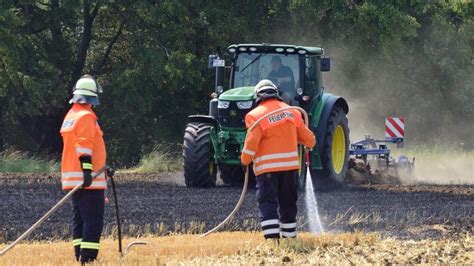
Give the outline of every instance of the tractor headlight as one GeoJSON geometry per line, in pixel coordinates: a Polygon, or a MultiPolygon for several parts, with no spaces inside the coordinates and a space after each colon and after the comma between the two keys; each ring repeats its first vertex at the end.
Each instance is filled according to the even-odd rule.
{"type": "Polygon", "coordinates": [[[219,100],[218,104],[218,108],[221,109],[225,109],[229,108],[230,102],[226,101],[223,101],[219,100]]]}
{"type": "Polygon", "coordinates": [[[241,102],[237,102],[237,107],[240,109],[250,109],[252,107],[253,103],[253,101],[245,101],[241,102]]]}

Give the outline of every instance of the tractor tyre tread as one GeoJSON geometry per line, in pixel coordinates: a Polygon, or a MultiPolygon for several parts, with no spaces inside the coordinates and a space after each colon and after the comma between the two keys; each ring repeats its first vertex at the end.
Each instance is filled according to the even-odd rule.
{"type": "Polygon", "coordinates": [[[210,164],[214,163],[210,161],[212,157],[211,126],[204,123],[190,122],[187,126],[185,130],[183,148],[183,164],[185,183],[187,187],[201,187],[203,188],[214,187],[216,183],[216,176],[217,170],[215,166],[211,169],[210,164]]]}

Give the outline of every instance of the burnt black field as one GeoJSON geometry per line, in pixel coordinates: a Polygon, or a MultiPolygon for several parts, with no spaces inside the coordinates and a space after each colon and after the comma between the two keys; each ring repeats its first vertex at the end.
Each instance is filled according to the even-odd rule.
{"type": "MultiPolygon", "coordinates": [[[[377,232],[381,235],[407,239],[439,238],[446,234],[473,231],[474,199],[474,186],[435,186],[423,185],[423,189],[399,189],[395,187],[377,188],[348,186],[330,191],[317,192],[319,210],[326,230],[332,232],[352,232],[356,231],[377,232]]],[[[223,220],[233,208],[239,197],[242,188],[219,187],[208,189],[190,189],[181,185],[182,173],[157,175],[149,174],[118,174],[116,178],[123,229],[124,234],[133,237],[151,234],[156,235],[164,235],[172,233],[199,233],[211,228],[223,220]]],[[[35,222],[65,194],[60,189],[59,177],[41,174],[0,174],[0,243],[13,240],[35,222]]],[[[43,240],[68,239],[70,234],[71,206],[69,202],[32,234],[28,239],[43,240]]],[[[255,189],[249,189],[243,206],[231,223],[226,226],[225,230],[258,230],[258,211],[255,198],[255,189]]],[[[104,236],[114,234],[116,225],[112,194],[110,188],[107,192],[110,202],[106,207],[104,236]]],[[[298,202],[299,208],[299,231],[307,231],[304,194],[300,193],[298,202]]]]}

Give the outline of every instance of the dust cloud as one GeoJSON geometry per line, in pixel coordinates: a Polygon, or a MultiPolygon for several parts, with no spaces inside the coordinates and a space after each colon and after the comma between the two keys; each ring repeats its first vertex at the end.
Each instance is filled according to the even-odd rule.
{"type": "Polygon", "coordinates": [[[431,154],[421,155],[417,160],[415,166],[415,182],[422,183],[445,184],[468,185],[474,184],[474,153],[460,152],[455,154],[431,154]]]}
{"type": "Polygon", "coordinates": [[[464,144],[462,138],[454,138],[457,132],[472,132],[473,123],[459,123],[450,118],[449,112],[439,113],[439,105],[449,110],[450,106],[444,106],[442,99],[431,91],[414,88],[413,76],[407,76],[406,72],[392,62],[385,61],[383,56],[371,56],[363,59],[355,72],[348,72],[348,70],[354,70],[354,66],[350,67],[346,66],[348,62],[347,58],[354,58],[357,50],[343,45],[333,44],[326,49],[326,54],[331,57],[332,68],[330,73],[323,73],[323,81],[326,92],[342,96],[349,102],[350,111],[348,116],[351,142],[363,139],[366,133],[377,139],[384,139],[384,124],[386,116],[404,117],[406,122],[405,129],[405,146],[402,150],[393,145],[389,145],[395,158],[402,155],[415,159],[415,176],[410,178],[400,177],[403,184],[423,183],[444,184],[474,184],[474,149],[464,144]],[[413,91],[403,90],[410,83],[413,91]]]}

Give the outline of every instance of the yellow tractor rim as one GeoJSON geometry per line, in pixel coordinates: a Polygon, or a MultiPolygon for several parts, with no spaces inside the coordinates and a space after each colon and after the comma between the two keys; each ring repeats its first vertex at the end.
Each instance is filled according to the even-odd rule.
{"type": "Polygon", "coordinates": [[[213,175],[214,171],[214,161],[210,160],[209,162],[209,166],[210,174],[213,175]]]}
{"type": "Polygon", "coordinates": [[[336,174],[340,174],[342,172],[346,155],[346,149],[345,145],[346,139],[342,125],[338,125],[335,130],[333,138],[332,147],[332,163],[334,170],[336,174]]]}
{"type": "Polygon", "coordinates": [[[301,146],[299,146],[299,152],[298,150],[299,154],[299,159],[300,163],[299,161],[300,166],[299,171],[299,176],[301,176],[303,170],[304,164],[304,156],[305,156],[303,147],[301,146]]]}

